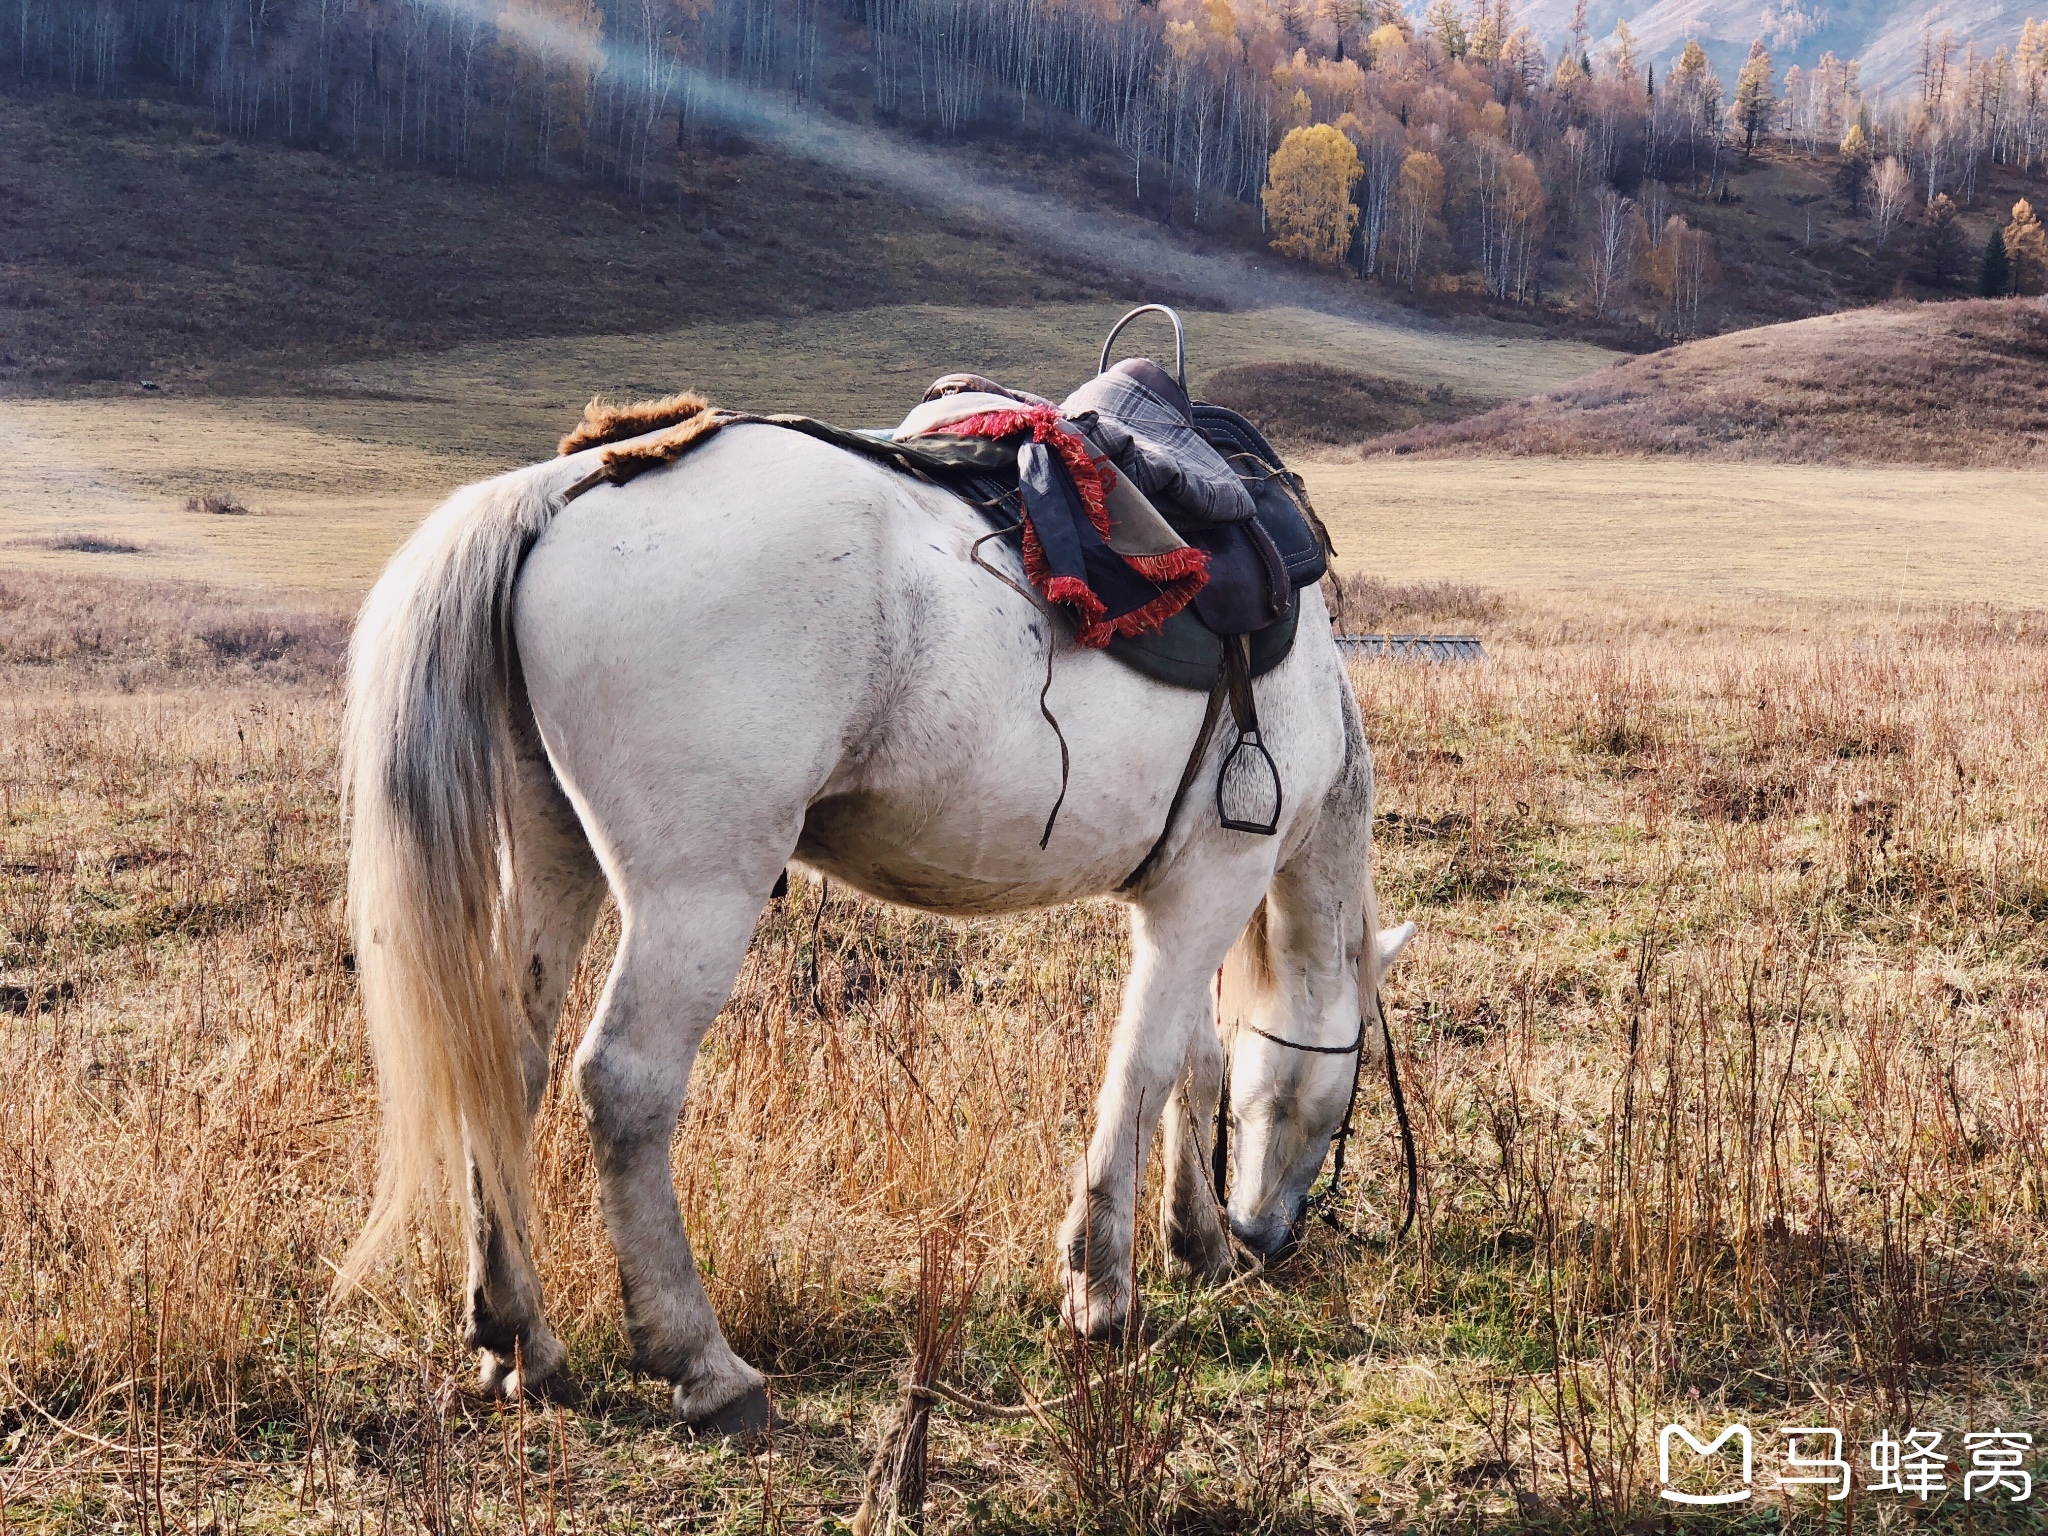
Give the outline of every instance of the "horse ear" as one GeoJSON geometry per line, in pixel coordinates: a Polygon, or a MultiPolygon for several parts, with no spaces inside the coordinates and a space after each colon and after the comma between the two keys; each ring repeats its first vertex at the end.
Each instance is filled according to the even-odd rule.
{"type": "Polygon", "coordinates": [[[1381,930],[1377,937],[1381,974],[1385,975],[1417,932],[1415,925],[1411,920],[1392,930],[1381,930]]]}

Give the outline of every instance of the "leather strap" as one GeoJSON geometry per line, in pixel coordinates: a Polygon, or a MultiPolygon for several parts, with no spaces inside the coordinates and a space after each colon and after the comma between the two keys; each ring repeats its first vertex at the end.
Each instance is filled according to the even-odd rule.
{"type": "Polygon", "coordinates": [[[1283,559],[1271,534],[1256,517],[1245,524],[1254,547],[1259,554],[1266,578],[1267,600],[1266,619],[1269,623],[1278,619],[1285,610],[1292,594],[1293,585],[1283,559]]]}
{"type": "Polygon", "coordinates": [[[1221,715],[1224,700],[1230,689],[1230,668],[1226,665],[1219,668],[1216,682],[1209,695],[1205,712],[1196,740],[1170,802],[1161,831],[1142,860],[1123,881],[1118,888],[1120,892],[1128,892],[1136,888],[1150,872],[1158,860],[1173,830],[1186,797],[1200,770],[1221,715]]]}

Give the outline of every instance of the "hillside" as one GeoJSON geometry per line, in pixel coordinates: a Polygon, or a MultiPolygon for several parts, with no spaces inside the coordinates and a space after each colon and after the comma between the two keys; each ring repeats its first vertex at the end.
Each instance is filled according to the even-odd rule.
{"type": "Polygon", "coordinates": [[[0,395],[132,391],[141,382],[239,392],[324,363],[534,337],[639,331],[902,302],[978,305],[1160,296],[1160,283],[1126,284],[994,228],[954,218],[814,162],[730,140],[693,158],[681,194],[646,204],[592,183],[470,177],[217,134],[195,108],[34,92],[0,97],[0,395]]]}
{"type": "Polygon", "coordinates": [[[1829,463],[1847,461],[1971,467],[2048,464],[2048,307],[2038,300],[1974,300],[1935,304],[1893,304],[1713,337],[1624,362],[1565,386],[1453,423],[1424,426],[1367,442],[1364,455],[1689,456],[1728,460],[1829,463]]]}
{"type": "MultiPolygon", "coordinates": [[[[1916,88],[1922,31],[1952,31],[1958,51],[1974,40],[1982,56],[2014,42],[2025,19],[2041,12],[2032,0],[1938,0],[1930,6],[1917,0],[1841,0],[1831,5],[1801,5],[1798,0],[1659,0],[1645,7],[1636,0],[1597,0],[1587,7],[1587,22],[1595,38],[1610,37],[1617,22],[1626,20],[1641,52],[1660,60],[1677,54],[1687,40],[1696,37],[1730,86],[1753,40],[1763,39],[1781,68],[1796,63],[1809,68],[1825,51],[1860,62],[1863,83],[1897,97],[1916,88]]],[[[1568,37],[1576,0],[1531,0],[1520,13],[1546,45],[1554,46],[1568,37]]]]}

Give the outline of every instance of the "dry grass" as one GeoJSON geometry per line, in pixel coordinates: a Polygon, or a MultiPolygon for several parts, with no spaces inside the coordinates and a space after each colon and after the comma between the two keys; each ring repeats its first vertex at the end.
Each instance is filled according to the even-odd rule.
{"type": "Polygon", "coordinates": [[[2048,453],[2048,309],[2038,300],[1975,300],[1945,303],[1888,305],[1718,336],[1617,364],[1601,373],[1469,419],[1399,432],[1364,445],[1367,454],[1595,456],[1637,455],[1833,464],[1854,462],[1965,466],[2038,465],[2048,453]]]}
{"type": "MultiPolygon", "coordinates": [[[[1348,604],[1406,627],[1481,626],[1498,661],[1472,669],[1365,665],[1354,674],[1380,764],[1384,903],[1425,933],[1391,999],[1425,1171],[1417,1237],[1389,1247],[1401,1193],[1383,1089],[1365,1094],[1354,1248],[1326,1234],[1187,1333],[1164,1489],[1182,1529],[1620,1530],[1646,1500],[1657,1422],[1940,1427],[2039,1426],[2048,1175],[2048,753],[2037,726],[2048,661],[2040,624],[1988,612],[1741,609],[1354,585],[1348,604]]],[[[988,1397],[1062,1388],[1048,1241],[1080,1137],[1122,966],[1121,921],[1101,906],[972,925],[912,916],[803,881],[766,915],[677,1137],[677,1181],[711,1291],[737,1344],[770,1371],[785,1427],[763,1454],[691,1444],[662,1426],[660,1392],[625,1375],[585,1139],[558,1071],[539,1132],[544,1274],[582,1400],[507,1412],[465,1395],[447,1255],[380,1279],[377,1300],[326,1313],[323,1287],[366,1199],[374,1102],[338,917],[331,650],[221,658],[202,636],[222,626],[333,636],[326,610],[234,619],[221,595],[14,578],[5,590],[34,641],[0,656],[0,1370],[0,1495],[11,1530],[796,1530],[851,1513],[910,1343],[921,1233],[963,1211],[982,1277],[953,1380],[988,1397]]],[[[929,1426],[931,1528],[1066,1531],[1078,1520],[1056,1445],[1030,1424],[980,1424],[941,1409],[929,1426]]],[[[601,934],[572,994],[557,1067],[593,1004],[610,933],[601,934]]],[[[1142,1283],[1162,1323],[1187,1306],[1147,1244],[1142,1283]]],[[[1859,1525],[1900,1506],[1859,1492],[1859,1525]]]]}
{"type": "MultiPolygon", "coordinates": [[[[1690,604],[1747,603],[1759,598],[1859,604],[1888,616],[1909,608],[1984,601],[2031,609],[2043,601],[2039,572],[2048,566],[2048,511],[2035,470],[1701,463],[1680,459],[1475,458],[1462,460],[1379,457],[1356,463],[1306,463],[1302,472],[1335,540],[1342,568],[1398,580],[1449,579],[1538,595],[1571,594],[1567,607],[1597,607],[1613,589],[1690,604]]],[[[1754,610],[1762,628],[1798,627],[1808,619],[1796,605],[1776,613],[1754,610]]]]}
{"type": "Polygon", "coordinates": [[[0,676],[15,697],[82,688],[130,693],[142,688],[198,689],[254,683],[303,687],[325,693],[335,685],[347,640],[350,610],[339,602],[292,597],[263,601],[247,592],[167,582],[127,582],[49,574],[0,571],[0,676]]]}
{"type": "MultiPolygon", "coordinates": [[[[286,383],[320,395],[0,400],[0,425],[14,450],[0,462],[0,562],[60,570],[346,591],[365,590],[399,541],[453,485],[547,456],[593,393],[638,399],[690,386],[733,408],[803,411],[855,426],[898,421],[935,377],[966,365],[1059,397],[1091,373],[1121,304],[1099,301],[989,309],[926,302],[829,315],[686,326],[662,332],[462,346],[441,354],[319,367],[286,383]],[[84,531],[138,548],[135,554],[52,550],[48,541],[84,531]],[[225,485],[252,516],[215,516],[203,501],[225,485]]],[[[1610,355],[1588,346],[1488,334],[1427,332],[1288,309],[1187,314],[1192,382],[1204,388],[1210,371],[1283,360],[1329,364],[1367,352],[1418,385],[1491,401],[1553,385],[1602,365],[1610,355]]],[[[1161,330],[1132,329],[1132,349],[1170,347],[1161,330]]]]}
{"type": "Polygon", "coordinates": [[[1201,392],[1208,401],[1237,410],[1255,422],[1283,453],[1313,452],[1423,424],[1458,420],[1484,409],[1484,399],[1466,395],[1441,382],[1425,387],[1324,362],[1246,364],[1220,370],[1208,379],[1201,392]]]}

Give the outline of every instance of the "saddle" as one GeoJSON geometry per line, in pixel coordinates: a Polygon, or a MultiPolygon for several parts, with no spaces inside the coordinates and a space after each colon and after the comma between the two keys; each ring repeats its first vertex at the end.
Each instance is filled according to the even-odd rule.
{"type": "MultiPolygon", "coordinates": [[[[1301,483],[1254,425],[1228,408],[1191,400],[1178,382],[1149,358],[1133,358],[1105,369],[1058,405],[972,374],[947,375],[888,437],[899,447],[951,445],[950,430],[1007,405],[1052,411],[1114,465],[1117,475],[1107,495],[1108,546],[1128,559],[1156,562],[1183,548],[1202,552],[1206,580],[1164,619],[1119,629],[1107,641],[1108,654],[1150,678],[1172,686],[1208,692],[1217,686],[1228,639],[1247,637],[1250,675],[1256,678],[1279,664],[1291,650],[1298,616],[1298,590],[1323,578],[1333,549],[1301,483]]],[[[1026,447],[1015,480],[1000,472],[976,479],[971,497],[995,528],[1016,531],[1015,506],[1056,498],[1058,487],[1037,483],[1039,458],[1026,447]]]]}
{"type": "Polygon", "coordinates": [[[1040,597],[1077,617],[1077,639],[1162,684],[1209,693],[1205,717],[1158,838],[1123,887],[1137,886],[1162,852],[1228,703],[1238,732],[1216,776],[1215,806],[1224,827],[1267,837],[1277,831],[1283,795],[1277,765],[1261,740],[1251,682],[1281,664],[1295,643],[1300,589],[1322,579],[1334,550],[1302,486],[1257,428],[1232,410],[1191,399],[1186,388],[1184,333],[1178,315],[1164,305],[1145,305],[1122,317],[1105,342],[1097,375],[1059,404],[964,372],[939,379],[897,429],[855,432],[805,417],[720,411],[687,393],[627,408],[593,402],[559,449],[564,454],[602,447],[596,468],[564,492],[565,502],[602,483],[618,484],[677,459],[725,426],[753,422],[797,431],[941,485],[975,506],[997,537],[1016,544],[1040,597]],[[1142,357],[1109,366],[1110,351],[1125,325],[1149,312],[1169,318],[1176,337],[1175,374],[1142,357]]]}
{"type": "MultiPolygon", "coordinates": [[[[1226,701],[1237,731],[1218,771],[1214,799],[1221,826],[1267,837],[1276,833],[1284,796],[1277,765],[1262,740],[1251,683],[1290,654],[1299,621],[1298,589],[1321,580],[1334,549],[1302,486],[1257,428],[1234,411],[1190,399],[1186,386],[1184,333],[1177,313],[1155,304],[1125,314],[1105,342],[1097,376],[1057,405],[968,373],[942,377],[891,438],[900,444],[958,431],[975,422],[1015,430],[1016,410],[1052,415],[1114,466],[1102,488],[1099,530],[1126,567],[1109,578],[1195,568],[1203,577],[1186,600],[1164,587],[1157,602],[1129,609],[1140,622],[1081,629],[1082,643],[1103,644],[1120,661],[1156,681],[1209,693],[1205,717],[1155,843],[1123,883],[1126,890],[1142,882],[1163,850],[1210,747],[1226,701]],[[1117,335],[1133,318],[1156,311],[1172,321],[1176,342],[1175,376],[1146,357],[1108,363],[1117,335]]],[[[1001,533],[1021,538],[1028,573],[1047,597],[1061,596],[1048,577],[1042,546],[1050,529],[1078,529],[1084,543],[1091,523],[1076,507],[1055,505],[1086,471],[1062,475],[1038,441],[1021,447],[1015,503],[1001,495],[976,500],[1001,533]]]]}

